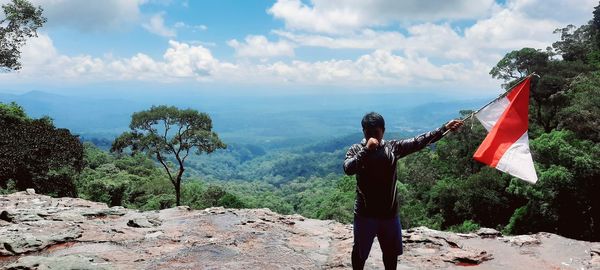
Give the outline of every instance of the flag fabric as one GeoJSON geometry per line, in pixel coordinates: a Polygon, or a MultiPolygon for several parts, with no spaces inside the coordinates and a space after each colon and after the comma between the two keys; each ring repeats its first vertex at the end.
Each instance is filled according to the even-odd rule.
{"type": "Polygon", "coordinates": [[[530,77],[527,77],[524,81],[515,86],[511,92],[478,111],[475,115],[489,133],[474,154],[474,159],[502,171],[531,183],[535,183],[538,179],[534,166],[529,146],[528,129],[528,116],[530,84],[530,77]]]}

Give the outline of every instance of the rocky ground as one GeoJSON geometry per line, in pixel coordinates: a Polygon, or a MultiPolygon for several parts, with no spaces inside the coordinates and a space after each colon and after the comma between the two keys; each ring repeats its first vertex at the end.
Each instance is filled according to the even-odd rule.
{"type": "MultiPolygon", "coordinates": [[[[74,198],[50,198],[30,190],[0,197],[0,269],[249,269],[351,269],[350,256],[352,241],[352,226],[330,221],[307,219],[297,215],[286,216],[277,214],[265,209],[234,209],[212,208],[201,210],[192,210],[184,206],[157,211],[142,212],[74,198]]],[[[547,233],[516,236],[502,236],[496,230],[484,229],[472,234],[457,234],[432,230],[423,227],[404,231],[405,254],[400,257],[398,269],[454,269],[466,267],[480,269],[600,269],[600,244],[573,240],[547,233]]],[[[366,269],[383,269],[380,248],[374,244],[366,269]]]]}

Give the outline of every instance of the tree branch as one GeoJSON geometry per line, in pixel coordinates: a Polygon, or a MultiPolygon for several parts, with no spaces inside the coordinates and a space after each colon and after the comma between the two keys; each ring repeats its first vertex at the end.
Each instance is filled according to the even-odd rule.
{"type": "Polygon", "coordinates": [[[179,151],[174,148],[173,144],[169,143],[167,136],[168,134],[168,130],[170,129],[170,125],[168,125],[168,122],[165,118],[164,122],[165,130],[163,137],[165,143],[173,153],[175,156],[180,166],[180,168],[184,166],[183,165],[180,159],[179,155],[179,151]]]}
{"type": "Polygon", "coordinates": [[[183,142],[182,141],[182,135],[181,131],[183,127],[184,126],[180,124],[179,127],[176,137],[179,144],[179,146],[176,152],[176,156],[179,156],[182,146],[183,142]]]}
{"type": "Polygon", "coordinates": [[[168,140],[167,138],[168,132],[170,128],[170,127],[167,122],[167,120],[164,120],[165,131],[164,132],[163,138],[166,144],[168,145],[168,140]]]}
{"type": "Polygon", "coordinates": [[[170,180],[174,185],[176,184],[170,171],[168,167],[163,160],[163,159],[158,151],[157,154],[157,158],[159,161],[163,166],[167,172],[168,175],[170,180]]]}
{"type": "Polygon", "coordinates": [[[185,162],[185,160],[188,156],[190,151],[190,148],[187,148],[186,151],[186,153],[182,159],[183,162],[185,162]]]}

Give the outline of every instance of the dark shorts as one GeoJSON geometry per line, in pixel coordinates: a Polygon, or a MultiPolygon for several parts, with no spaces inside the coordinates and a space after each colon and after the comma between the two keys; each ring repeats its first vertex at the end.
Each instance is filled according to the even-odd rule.
{"type": "Polygon", "coordinates": [[[354,218],[354,238],[353,253],[359,256],[361,260],[366,260],[369,254],[375,236],[377,236],[383,255],[384,256],[388,256],[399,255],[403,254],[401,225],[398,216],[391,218],[374,218],[355,215],[354,218]]]}

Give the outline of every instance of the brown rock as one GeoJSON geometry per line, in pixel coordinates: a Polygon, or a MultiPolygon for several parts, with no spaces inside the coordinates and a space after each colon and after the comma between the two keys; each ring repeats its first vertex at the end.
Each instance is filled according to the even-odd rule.
{"type": "Polygon", "coordinates": [[[127,222],[127,226],[138,228],[150,228],[154,227],[159,226],[161,225],[161,221],[157,219],[155,219],[143,217],[144,218],[139,218],[131,219],[127,222]]]}
{"type": "Polygon", "coordinates": [[[443,254],[442,257],[444,261],[453,263],[457,265],[469,265],[471,266],[481,264],[482,262],[492,260],[493,256],[485,251],[467,251],[458,249],[460,250],[449,250],[449,252],[443,254]]]}
{"type": "Polygon", "coordinates": [[[537,245],[542,244],[540,240],[534,236],[530,235],[519,235],[517,236],[512,236],[502,237],[500,240],[511,244],[512,245],[520,247],[525,246],[537,245]]]}
{"type": "Polygon", "coordinates": [[[594,246],[592,246],[590,250],[591,260],[590,259],[590,264],[592,267],[596,267],[600,268],[600,244],[594,246]]]}
{"type": "Polygon", "coordinates": [[[490,228],[481,228],[475,233],[478,235],[483,238],[494,238],[502,236],[502,234],[498,231],[494,229],[490,228]]]}
{"type": "Polygon", "coordinates": [[[28,256],[20,258],[18,261],[3,269],[10,270],[51,270],[55,269],[66,270],[107,270],[114,269],[103,260],[98,258],[79,255],[69,255],[65,256],[52,257],[34,256],[28,256]]]}
{"type": "MultiPolygon", "coordinates": [[[[210,208],[203,210],[193,210],[184,206],[161,210],[144,212],[73,198],[54,198],[44,195],[19,192],[0,197],[0,269],[346,269],[351,268],[350,256],[353,243],[352,225],[333,221],[308,219],[298,215],[280,215],[267,209],[240,209],[210,208]]],[[[597,269],[600,248],[587,242],[573,240],[550,234],[498,237],[499,233],[490,231],[470,234],[456,234],[419,227],[403,231],[404,253],[399,259],[399,269],[460,269],[464,266],[485,269],[597,269]]],[[[365,269],[383,269],[382,254],[377,241],[375,241],[365,269]]]]}

